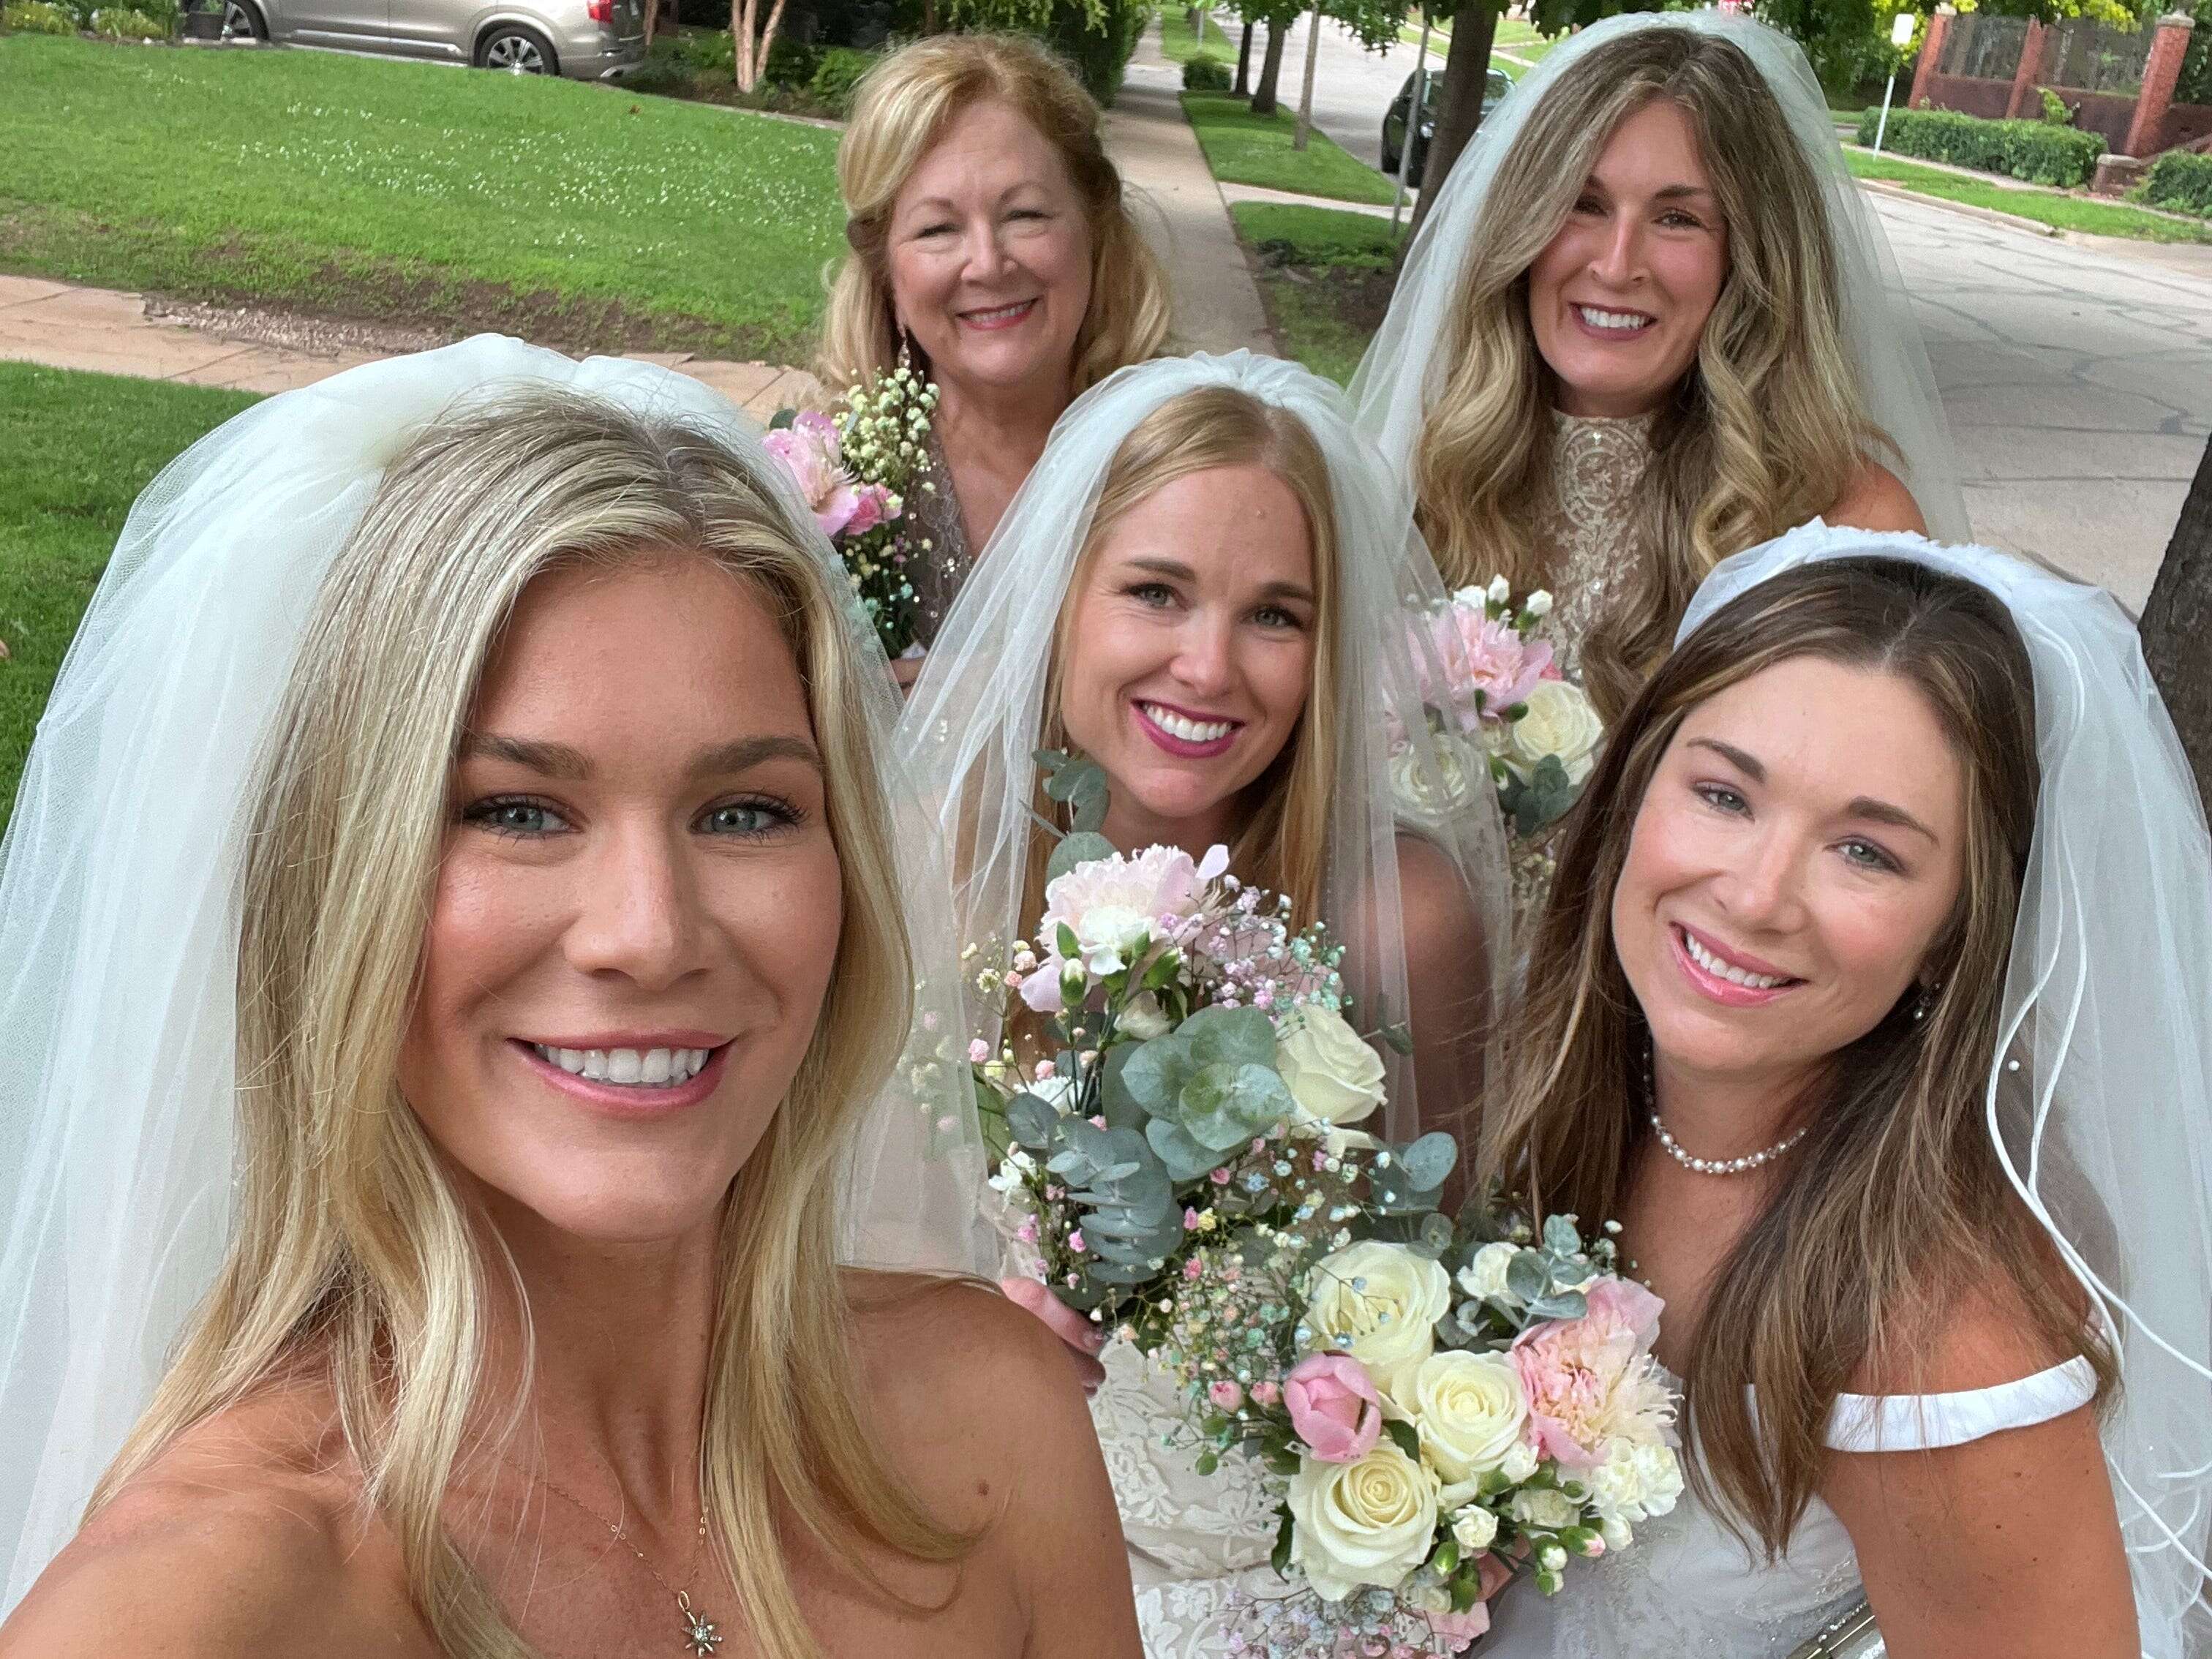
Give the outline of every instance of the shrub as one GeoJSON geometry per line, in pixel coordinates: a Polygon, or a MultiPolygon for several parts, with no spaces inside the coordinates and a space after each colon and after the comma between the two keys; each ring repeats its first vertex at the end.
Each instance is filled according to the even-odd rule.
{"type": "Polygon", "coordinates": [[[2071,126],[2075,113],[2059,94],[2048,87],[2039,88],[2043,124],[2061,127],[2071,126]]]}
{"type": "MultiPolygon", "coordinates": [[[[2028,120],[1989,120],[1954,112],[1932,110],[1891,111],[1884,148],[1893,152],[2014,177],[2038,184],[2071,189],[2088,180],[2106,146],[2099,135],[2028,120]]],[[[1863,145],[1872,144],[1878,111],[1869,110],[1862,116],[1856,139],[1863,145]]]]}
{"type": "Polygon", "coordinates": [[[0,8],[0,29],[19,32],[64,35],[77,33],[77,21],[69,10],[47,0],[19,0],[0,8]]]}
{"type": "MultiPolygon", "coordinates": [[[[726,78],[734,75],[734,46],[728,29],[681,27],[676,32],[670,46],[674,61],[686,71],[726,78]]],[[[655,52],[660,46],[656,40],[655,52]]]]}
{"type": "Polygon", "coordinates": [[[817,66],[808,83],[808,89],[815,98],[843,115],[849,112],[854,90],[858,82],[878,60],[875,53],[840,47],[823,49],[817,66]]]}
{"type": "Polygon", "coordinates": [[[1182,67],[1182,86],[1186,90],[1224,92],[1231,89],[1233,78],[1230,66],[1212,57],[1200,56],[1186,60],[1182,67]]]}
{"type": "Polygon", "coordinates": [[[786,88],[806,88],[812,81],[819,66],[820,52],[814,46],[794,40],[787,34],[779,34],[769,50],[763,76],[768,84],[786,88]]]}
{"type": "Polygon", "coordinates": [[[1126,67],[1154,13],[1146,0],[1055,0],[1049,27],[1042,34],[1046,43],[1066,59],[1091,94],[1103,107],[1110,104],[1120,88],[1126,67]]]}
{"type": "Polygon", "coordinates": [[[129,40],[167,39],[173,32],[173,20],[131,8],[118,7],[94,10],[91,19],[93,32],[106,39],[129,40]]]}
{"type": "Polygon", "coordinates": [[[2212,156],[2177,150],[2162,155],[2154,162],[2136,194],[2139,200],[2154,207],[2212,218],[2212,156]]]}

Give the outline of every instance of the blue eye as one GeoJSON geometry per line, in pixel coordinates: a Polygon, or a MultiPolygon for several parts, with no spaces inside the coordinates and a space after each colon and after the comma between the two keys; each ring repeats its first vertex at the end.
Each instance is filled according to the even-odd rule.
{"type": "Polygon", "coordinates": [[[1269,605],[1261,607],[1255,614],[1255,620],[1268,629],[1297,629],[1303,626],[1298,617],[1279,606],[1269,605]]]}
{"type": "Polygon", "coordinates": [[[1124,590],[1126,594],[1147,605],[1164,606],[1172,602],[1175,596],[1172,589],[1164,583],[1155,582],[1145,582],[1133,585],[1124,590]]]}
{"type": "Polygon", "coordinates": [[[1884,850],[1872,842],[1856,838],[1842,843],[1842,849],[1847,860],[1865,870],[1896,874],[1902,867],[1884,850]]]}
{"type": "Polygon", "coordinates": [[[1747,803],[1737,791],[1718,784],[1705,783],[1692,786],[1693,793],[1708,805],[1721,811],[1739,814],[1747,811],[1747,803]]]}
{"type": "Polygon", "coordinates": [[[537,838],[569,827],[552,807],[525,797],[495,797],[473,803],[464,810],[461,816],[464,823],[501,836],[514,838],[537,838]]]}
{"type": "Polygon", "coordinates": [[[804,815],[789,803],[763,799],[722,803],[708,810],[698,821],[698,827],[707,834],[748,839],[762,839],[802,823],[804,815]]]}

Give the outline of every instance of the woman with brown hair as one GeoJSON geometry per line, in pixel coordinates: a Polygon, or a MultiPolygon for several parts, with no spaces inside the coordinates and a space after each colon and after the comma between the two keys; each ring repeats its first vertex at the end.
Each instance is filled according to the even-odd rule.
{"type": "MultiPolygon", "coordinates": [[[[1722,565],[1690,609],[1684,640],[1629,707],[1570,823],[1558,883],[1534,945],[1510,1095],[1486,1127],[1483,1173],[1528,1191],[1543,1211],[1618,1219],[1624,1255],[1665,1302],[1657,1354],[1683,1381],[1689,1491],[1672,1513],[1634,1523],[1635,1549],[1555,1601],[1507,1595],[1495,1626],[1501,1659],[1692,1652],[1752,1659],[1790,1652],[1865,1596],[1896,1659],[1996,1652],[2026,1659],[2175,1659],[2200,1650],[2212,1457],[2212,1352],[2204,1310],[2212,1273],[2212,881],[2202,810],[2130,626],[2110,599],[1989,551],[1812,526],[1722,565]]],[[[1635,1515],[1636,1468],[1593,1470],[1635,1515]]]]}
{"type": "Polygon", "coordinates": [[[1164,275],[1135,223],[1119,172],[1102,145],[1100,111],[1066,66],[1033,40],[988,34],[933,36],[891,54],[861,82],[837,160],[851,250],[833,282],[818,367],[826,385],[842,393],[905,362],[937,386],[932,477],[913,503],[930,552],[915,574],[921,644],[933,641],[971,563],[1042,452],[1054,422],[1073,398],[1116,369],[1159,354],[1167,340],[1170,316],[1164,275]]]}
{"type": "Polygon", "coordinates": [[[1796,45],[1750,18],[1672,12],[1611,18],[1560,44],[1487,119],[1441,190],[1353,386],[1361,428],[1414,480],[1419,522],[1450,588],[1504,576],[1516,592],[1553,591],[1552,632],[1563,663],[1611,720],[1665,652],[1689,596],[1717,561],[1809,520],[1963,538],[1966,526],[1941,404],[1882,234],[1844,164],[1820,88],[1796,45]]]}

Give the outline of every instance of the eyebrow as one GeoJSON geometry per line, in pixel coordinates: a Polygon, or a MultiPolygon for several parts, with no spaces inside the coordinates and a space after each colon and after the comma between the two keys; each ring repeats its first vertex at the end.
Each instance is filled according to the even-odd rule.
{"type": "MultiPolygon", "coordinates": [[[[916,200],[908,204],[908,215],[925,211],[943,212],[957,212],[959,205],[948,198],[938,196],[916,200]]],[[[994,206],[1003,206],[1011,198],[1027,188],[1042,190],[1046,187],[1037,180],[1025,179],[1018,180],[1002,190],[993,202],[994,206]]]]}
{"type": "MultiPolygon", "coordinates": [[[[1871,796],[1854,797],[1846,808],[1846,817],[1868,820],[1917,832],[1932,842],[1940,842],[1934,831],[1901,807],[1871,796]]],[[[1763,763],[1747,752],[1717,738],[1701,737],[1689,739],[1686,746],[1704,748],[1720,755],[1755,782],[1765,782],[1767,775],[1763,763]]]]}
{"type": "MultiPolygon", "coordinates": [[[[1176,580],[1194,582],[1197,575],[1191,567],[1174,560],[1158,557],[1137,557],[1126,561],[1127,567],[1176,580]]],[[[1316,603],[1312,591],[1303,584],[1279,580],[1262,584],[1259,596],[1268,600],[1289,599],[1310,605],[1316,603]]]]}
{"type": "MultiPolygon", "coordinates": [[[[1714,192],[1708,188],[1684,183],[1666,185],[1651,193],[1651,199],[1656,201],[1698,200],[1710,203],[1716,199],[1714,192]]],[[[1617,196],[1621,193],[1594,173],[1586,182],[1586,187],[1594,187],[1610,196],[1617,196]]]]}
{"type": "MultiPolygon", "coordinates": [[[[574,781],[586,780],[593,771],[588,757],[570,745],[471,731],[463,737],[459,757],[503,760],[550,777],[574,781]]],[[[688,773],[695,778],[743,772],[772,759],[793,759],[821,772],[821,757],[813,744],[799,738],[777,735],[745,738],[702,750],[692,759],[688,773]]]]}

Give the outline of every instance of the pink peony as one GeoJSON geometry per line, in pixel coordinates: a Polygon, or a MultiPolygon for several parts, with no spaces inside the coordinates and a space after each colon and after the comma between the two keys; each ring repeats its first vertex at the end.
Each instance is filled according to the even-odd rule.
{"type": "Polygon", "coordinates": [[[1140,945],[1158,938],[1158,919],[1166,913],[1186,914],[1197,903],[1201,889],[1226,870],[1226,848],[1213,847],[1200,862],[1179,848],[1155,845],[1135,854],[1085,861],[1052,881],[1045,889],[1046,907],[1036,932],[1047,954],[1021,988],[1024,1002],[1037,1012],[1055,1012],[1060,1006],[1060,985],[1066,964],[1059,952],[1059,934],[1063,926],[1075,937],[1084,972],[1094,981],[1131,967],[1140,945]]]}
{"type": "MultiPolygon", "coordinates": [[[[1483,717],[1494,721],[1502,720],[1507,709],[1522,702],[1552,665],[1553,647],[1547,641],[1524,640],[1507,620],[1488,618],[1479,611],[1454,607],[1452,615],[1456,623],[1457,644],[1463,657],[1470,688],[1483,693],[1483,717]]],[[[1470,709],[1474,699],[1465,699],[1470,709]]]]}
{"type": "Polygon", "coordinates": [[[805,499],[824,535],[833,538],[845,531],[861,509],[861,491],[842,464],[839,436],[834,422],[817,411],[798,413],[790,427],[770,431],[763,438],[763,446],[785,469],[805,499]]]}
{"type": "Polygon", "coordinates": [[[1663,1303],[1643,1285],[1625,1279],[1603,1279],[1587,1291],[1588,1310],[1580,1319],[1547,1322],[1529,1328],[1516,1339],[1511,1352],[1522,1381],[1540,1451],[1570,1468],[1589,1468],[1602,1462],[1607,1443],[1619,1438],[1652,1443],[1662,1442],[1674,1407],[1663,1375],[1650,1355],[1663,1303]]]}
{"type": "Polygon", "coordinates": [[[1295,1431],[1317,1460],[1339,1463],[1356,1462],[1373,1449],[1381,1437],[1382,1422],[1379,1395],[1364,1366],[1346,1354],[1324,1352],[1311,1355],[1294,1367],[1282,1382],[1282,1395],[1295,1431]]]}

